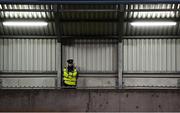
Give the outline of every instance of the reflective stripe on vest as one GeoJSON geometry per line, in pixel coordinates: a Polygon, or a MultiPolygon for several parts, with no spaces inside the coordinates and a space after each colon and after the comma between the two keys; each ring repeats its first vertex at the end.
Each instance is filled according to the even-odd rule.
{"type": "Polygon", "coordinates": [[[68,81],[64,81],[65,84],[70,85],[76,85],[76,82],[68,81]]]}

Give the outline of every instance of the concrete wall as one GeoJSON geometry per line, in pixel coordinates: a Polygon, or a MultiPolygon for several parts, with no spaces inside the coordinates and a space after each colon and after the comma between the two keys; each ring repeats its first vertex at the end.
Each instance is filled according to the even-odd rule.
{"type": "Polygon", "coordinates": [[[180,111],[180,91],[176,90],[120,90],[82,90],[64,89],[62,90],[0,90],[0,111],[94,111],[92,112],[99,111],[180,111]]]}

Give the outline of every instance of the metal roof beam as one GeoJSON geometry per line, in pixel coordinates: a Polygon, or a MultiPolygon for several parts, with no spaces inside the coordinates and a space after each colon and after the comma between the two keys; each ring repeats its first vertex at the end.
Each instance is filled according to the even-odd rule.
{"type": "Polygon", "coordinates": [[[71,22],[118,22],[118,20],[116,19],[63,19],[62,22],[66,22],[64,23],[71,22]]]}
{"type": "MultiPolygon", "coordinates": [[[[118,10],[114,8],[115,9],[62,9],[64,10],[60,9],[59,8],[58,12],[65,12],[63,13],[70,12],[117,12],[118,10]]],[[[52,9],[0,9],[0,11],[5,11],[20,12],[56,12],[56,10],[52,9]]],[[[150,12],[154,11],[152,12],[165,11],[180,11],[180,9],[126,9],[125,12],[150,12]]]]}
{"type": "MultiPolygon", "coordinates": [[[[62,36],[62,39],[88,39],[86,38],[93,39],[98,39],[96,38],[101,39],[102,37],[102,39],[106,38],[107,39],[118,39],[119,36],[115,35],[68,35],[70,36],[65,35],[67,36],[62,36]]],[[[58,37],[56,36],[47,36],[29,35],[30,36],[26,35],[0,35],[0,38],[3,39],[3,38],[8,39],[55,39],[58,37]]],[[[161,36],[122,36],[123,39],[180,39],[180,36],[176,36],[168,35],[170,36],[165,36],[159,35],[161,36]]]]}
{"type": "Polygon", "coordinates": [[[70,36],[64,36],[61,38],[66,39],[88,39],[86,38],[91,39],[118,39],[118,36],[114,35],[73,35],[75,36],[72,35],[70,36]]]}
{"type": "Polygon", "coordinates": [[[0,3],[15,3],[28,4],[26,3],[30,4],[28,3],[35,4],[134,4],[141,3],[139,4],[146,3],[180,3],[180,1],[178,0],[60,0],[62,1],[58,0],[1,0],[0,3]]]}

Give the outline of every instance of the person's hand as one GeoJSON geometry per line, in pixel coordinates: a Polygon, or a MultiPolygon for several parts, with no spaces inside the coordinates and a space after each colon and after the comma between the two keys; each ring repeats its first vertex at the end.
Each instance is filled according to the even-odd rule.
{"type": "Polygon", "coordinates": [[[69,75],[72,76],[74,74],[71,72],[69,72],[69,75]]]}

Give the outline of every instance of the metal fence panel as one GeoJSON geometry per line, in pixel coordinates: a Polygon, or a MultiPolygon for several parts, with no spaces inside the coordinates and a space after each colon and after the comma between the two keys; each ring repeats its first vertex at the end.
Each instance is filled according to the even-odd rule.
{"type": "Polygon", "coordinates": [[[107,88],[113,89],[115,88],[117,84],[116,85],[117,78],[113,77],[105,77],[107,78],[99,77],[81,77],[78,79],[78,83],[77,87],[80,88],[102,88],[100,89],[107,88]]]}
{"type": "Polygon", "coordinates": [[[137,87],[135,88],[140,87],[160,87],[162,88],[167,87],[165,88],[172,87],[179,87],[180,85],[180,79],[178,78],[125,78],[123,79],[124,83],[124,86],[127,87],[137,87]]]}
{"type": "Polygon", "coordinates": [[[4,88],[9,88],[7,87],[12,88],[19,88],[17,87],[24,88],[39,87],[55,87],[55,78],[4,78],[2,79],[1,77],[1,87],[4,88]]]}

